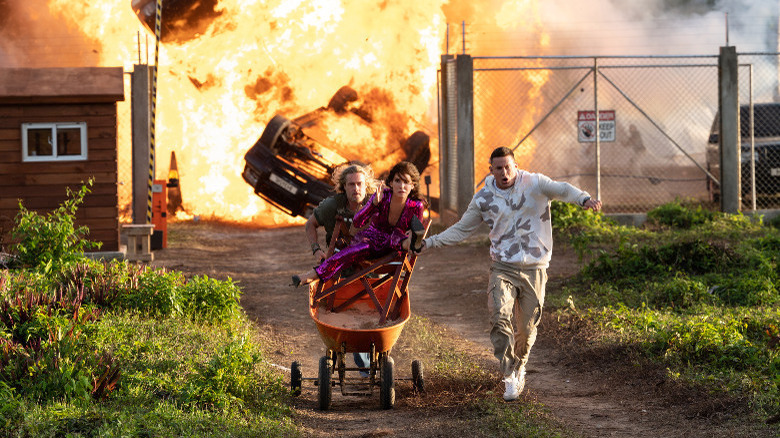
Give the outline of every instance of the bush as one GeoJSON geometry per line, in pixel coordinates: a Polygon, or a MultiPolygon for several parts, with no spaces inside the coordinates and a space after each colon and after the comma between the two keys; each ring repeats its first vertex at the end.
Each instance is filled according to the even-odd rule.
{"type": "Polygon", "coordinates": [[[75,214],[86,194],[91,190],[87,187],[92,185],[91,178],[77,193],[67,189],[67,199],[56,209],[44,215],[28,210],[19,202],[20,211],[15,218],[15,226],[11,235],[20,242],[11,246],[11,251],[15,258],[15,262],[19,267],[35,269],[47,273],[58,273],[64,266],[84,259],[83,253],[85,249],[98,248],[103,244],[99,242],[91,242],[82,238],[90,233],[86,226],[75,227],[75,214]]]}
{"type": "Polygon", "coordinates": [[[703,282],[691,279],[683,275],[679,275],[669,280],[664,282],[657,286],[655,299],[653,304],[660,305],[661,307],[668,306],[680,308],[688,308],[701,303],[711,303],[713,299],[712,295],[708,292],[708,288],[703,282]]]}
{"type": "Polygon", "coordinates": [[[180,289],[184,284],[184,276],[179,272],[160,269],[148,268],[141,271],[138,276],[130,286],[125,294],[121,298],[122,308],[138,311],[142,314],[150,316],[170,317],[183,314],[184,297],[180,294],[180,289]]]}
{"type": "Polygon", "coordinates": [[[647,217],[649,222],[657,224],[679,229],[687,229],[713,221],[719,215],[715,212],[704,209],[701,205],[685,204],[678,200],[673,202],[662,205],[648,212],[647,217]]]}
{"type": "Polygon", "coordinates": [[[560,231],[572,229],[588,229],[614,225],[614,221],[606,217],[600,212],[594,212],[572,204],[560,201],[551,201],[551,219],[553,228],[560,231]]]}
{"type": "Polygon", "coordinates": [[[221,322],[226,321],[239,314],[240,310],[239,302],[240,290],[229,277],[226,281],[220,281],[203,276],[195,276],[182,286],[182,293],[186,314],[201,320],[221,322]]]}

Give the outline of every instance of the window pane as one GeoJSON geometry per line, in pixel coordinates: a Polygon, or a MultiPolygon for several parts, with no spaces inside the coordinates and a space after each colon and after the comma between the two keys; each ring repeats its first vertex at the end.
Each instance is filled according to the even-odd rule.
{"type": "Polygon", "coordinates": [[[78,128],[57,128],[57,152],[58,156],[71,155],[81,155],[81,130],[78,128]]]}
{"type": "Polygon", "coordinates": [[[52,146],[51,129],[47,128],[43,129],[29,129],[27,132],[28,156],[52,156],[52,146]]]}

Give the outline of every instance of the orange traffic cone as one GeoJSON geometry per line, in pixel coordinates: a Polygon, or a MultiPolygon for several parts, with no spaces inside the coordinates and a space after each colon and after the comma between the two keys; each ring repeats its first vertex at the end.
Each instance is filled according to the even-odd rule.
{"type": "Polygon", "coordinates": [[[184,210],[182,206],[182,198],[180,189],[179,176],[175,154],[172,150],[171,155],[167,186],[168,192],[167,208],[169,215],[175,215],[178,210],[184,210]]]}

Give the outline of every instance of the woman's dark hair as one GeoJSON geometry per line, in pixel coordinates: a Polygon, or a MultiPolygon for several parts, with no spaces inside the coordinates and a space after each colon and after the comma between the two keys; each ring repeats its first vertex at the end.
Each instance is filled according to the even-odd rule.
{"type": "Polygon", "coordinates": [[[413,188],[410,192],[409,197],[416,199],[421,199],[419,195],[419,190],[420,174],[417,168],[413,163],[405,161],[401,161],[392,168],[385,180],[385,185],[390,187],[393,180],[397,174],[404,174],[409,176],[413,184],[413,188]]]}

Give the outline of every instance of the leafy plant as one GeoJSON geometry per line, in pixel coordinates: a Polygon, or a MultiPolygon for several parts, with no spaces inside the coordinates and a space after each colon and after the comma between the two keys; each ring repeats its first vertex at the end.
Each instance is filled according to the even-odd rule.
{"type": "Polygon", "coordinates": [[[591,229],[606,226],[615,225],[614,221],[603,215],[603,213],[586,210],[579,206],[560,201],[551,201],[551,219],[553,228],[558,230],[581,229],[591,229]]]}
{"type": "Polygon", "coordinates": [[[19,202],[19,212],[15,218],[15,226],[12,232],[13,238],[19,241],[10,248],[19,266],[39,270],[45,273],[57,273],[65,266],[71,263],[82,260],[84,249],[99,248],[103,243],[89,241],[83,238],[90,233],[86,226],[75,227],[75,214],[78,208],[83,202],[85,195],[90,192],[89,186],[93,184],[92,178],[76,192],[67,189],[67,199],[56,209],[43,215],[37,212],[28,210],[19,202]]]}
{"type": "Polygon", "coordinates": [[[168,317],[184,314],[184,298],[180,291],[184,283],[184,277],[180,272],[161,269],[148,268],[139,272],[138,276],[133,278],[133,284],[121,298],[123,308],[134,310],[150,316],[157,316],[168,317]]]}
{"type": "Polygon", "coordinates": [[[182,288],[181,293],[183,297],[186,313],[202,320],[222,322],[238,315],[240,311],[239,300],[241,293],[239,289],[229,277],[225,282],[203,276],[193,276],[182,288]]]}
{"type": "Polygon", "coordinates": [[[680,229],[688,229],[714,220],[718,215],[718,213],[704,209],[700,204],[696,205],[691,202],[685,203],[679,200],[662,205],[648,212],[647,217],[649,222],[680,229]]]}
{"type": "Polygon", "coordinates": [[[6,382],[0,379],[0,430],[10,428],[22,418],[19,411],[20,405],[18,398],[13,387],[9,386],[6,382]]]}

